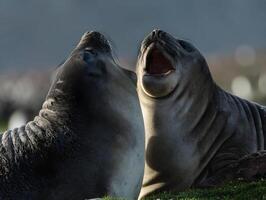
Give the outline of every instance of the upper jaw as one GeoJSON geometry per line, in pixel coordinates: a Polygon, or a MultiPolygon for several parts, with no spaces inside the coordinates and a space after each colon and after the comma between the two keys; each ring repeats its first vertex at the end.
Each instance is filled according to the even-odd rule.
{"type": "Polygon", "coordinates": [[[146,45],[146,47],[143,47],[142,59],[143,65],[143,72],[145,76],[151,76],[162,77],[166,76],[170,74],[176,70],[176,62],[173,56],[168,53],[166,46],[162,41],[153,41],[146,45]],[[157,57],[159,58],[154,58],[153,56],[157,57]],[[157,61],[159,63],[156,63],[156,59],[157,61]]]}

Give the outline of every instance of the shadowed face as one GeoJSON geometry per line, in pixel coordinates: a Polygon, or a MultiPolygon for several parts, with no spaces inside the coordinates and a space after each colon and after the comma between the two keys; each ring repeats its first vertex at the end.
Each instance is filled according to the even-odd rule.
{"type": "Polygon", "coordinates": [[[103,78],[107,70],[107,65],[113,61],[111,52],[111,48],[108,42],[103,35],[97,32],[92,31],[84,34],[76,47],[62,66],[61,65],[58,71],[57,79],[62,79],[67,81],[66,84],[70,85],[69,86],[66,90],[76,86],[77,87],[82,87],[81,83],[87,79],[97,79],[103,78]]]}
{"type": "Polygon", "coordinates": [[[112,56],[111,47],[109,43],[105,37],[101,33],[92,31],[84,34],[76,47],[72,52],[66,61],[58,68],[57,75],[55,80],[55,84],[56,88],[61,89],[65,92],[72,94],[74,96],[86,98],[95,94],[100,91],[97,89],[105,89],[108,94],[108,87],[113,84],[119,82],[119,77],[122,71],[118,65],[115,62],[112,56]],[[110,82],[114,79],[114,83],[110,82]]]}
{"type": "Polygon", "coordinates": [[[109,43],[103,35],[97,32],[87,32],[82,37],[79,43],[64,63],[58,68],[56,77],[48,96],[55,96],[56,91],[61,90],[66,96],[71,98],[78,109],[81,115],[84,115],[83,119],[87,121],[86,117],[89,117],[89,113],[97,113],[101,110],[105,109],[114,110],[119,110],[119,104],[123,103],[125,96],[131,97],[135,93],[135,88],[133,83],[124,71],[115,61],[112,55],[111,47],[109,43]]]}
{"type": "Polygon", "coordinates": [[[178,89],[178,86],[182,79],[191,79],[191,76],[194,75],[202,70],[202,62],[206,62],[205,61],[201,54],[189,43],[185,41],[176,39],[169,34],[160,30],[155,30],[146,37],[142,43],[137,65],[139,85],[146,95],[155,98],[165,97],[171,94],[174,90],[178,89]]]}

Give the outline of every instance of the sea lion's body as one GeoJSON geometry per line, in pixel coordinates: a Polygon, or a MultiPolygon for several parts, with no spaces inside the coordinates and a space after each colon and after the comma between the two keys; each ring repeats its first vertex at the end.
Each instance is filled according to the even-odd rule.
{"type": "Polygon", "coordinates": [[[107,195],[132,199],[137,198],[140,190],[143,175],[144,155],[144,128],[139,104],[134,84],[126,74],[128,74],[114,62],[109,44],[100,33],[91,32],[85,34],[66,62],[58,70],[57,75],[51,87],[39,116],[25,126],[6,132],[1,136],[0,153],[0,199],[47,199],[51,200],[68,199],[86,199],[106,196],[107,195]]]}
{"type": "Polygon", "coordinates": [[[146,38],[143,43],[138,63],[138,92],[144,117],[146,137],[146,158],[144,179],[140,197],[159,191],[181,191],[188,188],[215,185],[235,176],[235,171],[229,171],[242,157],[265,149],[266,119],[266,107],[241,99],[222,90],[213,81],[206,62],[202,55],[189,43],[175,39],[168,34],[161,31],[155,31],[146,38]],[[155,63],[162,65],[173,65],[164,68],[155,63]],[[161,58],[156,60],[156,56],[161,58]]]}

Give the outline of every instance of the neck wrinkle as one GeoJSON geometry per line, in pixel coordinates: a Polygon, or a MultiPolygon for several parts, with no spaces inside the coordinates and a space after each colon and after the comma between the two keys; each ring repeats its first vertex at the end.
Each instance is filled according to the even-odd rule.
{"type": "MultiPolygon", "coordinates": [[[[11,166],[19,166],[23,163],[28,163],[28,161],[32,159],[37,160],[33,163],[37,163],[46,158],[51,149],[54,149],[57,154],[65,150],[65,144],[73,140],[73,136],[69,122],[68,106],[62,105],[59,99],[64,99],[62,95],[56,95],[52,97],[48,95],[47,99],[44,103],[41,110],[40,109],[39,115],[35,117],[33,121],[28,122],[25,126],[6,131],[1,136],[1,142],[0,147],[4,152],[1,158],[6,160],[11,166]]],[[[0,173],[8,174],[9,172],[5,170],[0,168],[0,173]]]]}
{"type": "Polygon", "coordinates": [[[195,85],[192,85],[188,83],[187,82],[182,85],[180,84],[177,89],[181,88],[173,98],[172,103],[170,104],[175,105],[176,110],[175,111],[175,118],[176,118],[182,121],[182,119],[187,120],[186,118],[188,117],[192,117],[195,122],[192,124],[195,124],[191,126],[191,121],[190,123],[190,127],[194,127],[198,122],[199,124],[200,119],[204,114],[208,108],[208,106],[213,99],[215,89],[215,85],[211,77],[199,77],[198,80],[193,80],[199,84],[195,85]]]}

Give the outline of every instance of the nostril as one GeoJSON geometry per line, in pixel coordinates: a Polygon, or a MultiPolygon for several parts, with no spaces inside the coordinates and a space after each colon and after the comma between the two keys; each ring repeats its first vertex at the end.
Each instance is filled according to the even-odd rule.
{"type": "Polygon", "coordinates": [[[102,36],[102,34],[96,31],[91,31],[91,33],[90,31],[88,35],[93,38],[101,38],[102,36]]]}
{"type": "Polygon", "coordinates": [[[89,35],[91,31],[88,31],[84,33],[83,36],[85,36],[89,35]]]}
{"type": "Polygon", "coordinates": [[[159,39],[160,38],[162,38],[167,34],[165,32],[160,30],[158,34],[159,39]]]}
{"type": "Polygon", "coordinates": [[[160,38],[163,32],[163,31],[159,29],[156,29],[152,31],[152,37],[155,38],[160,38]]]}
{"type": "Polygon", "coordinates": [[[96,31],[86,31],[88,32],[84,33],[82,38],[85,39],[93,38],[94,39],[101,39],[103,37],[102,34],[96,31]]]}
{"type": "Polygon", "coordinates": [[[156,30],[153,30],[152,33],[152,38],[154,38],[156,34],[156,30]]]}

